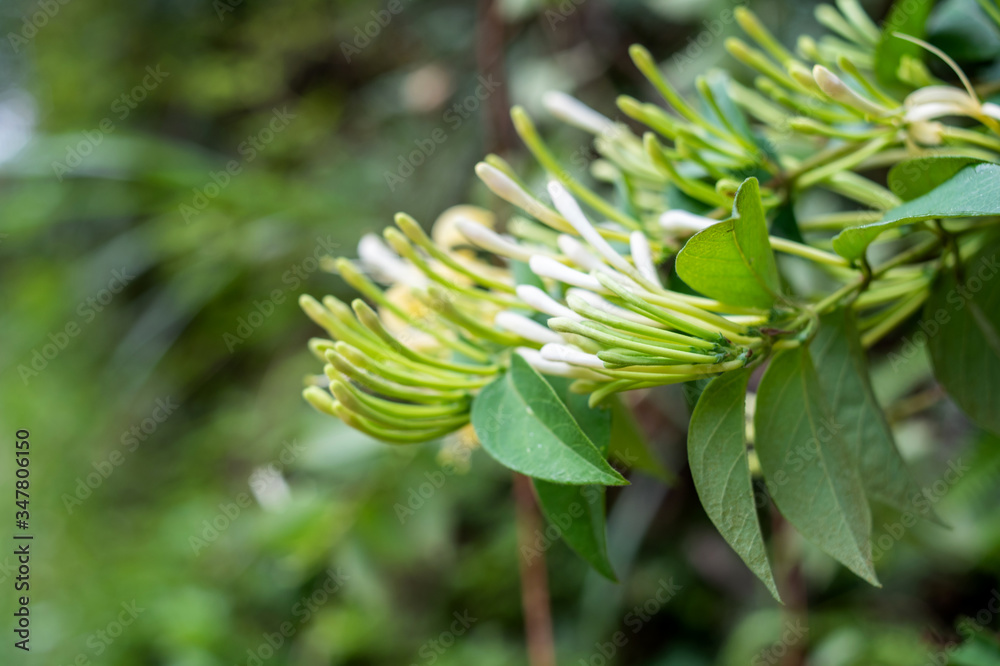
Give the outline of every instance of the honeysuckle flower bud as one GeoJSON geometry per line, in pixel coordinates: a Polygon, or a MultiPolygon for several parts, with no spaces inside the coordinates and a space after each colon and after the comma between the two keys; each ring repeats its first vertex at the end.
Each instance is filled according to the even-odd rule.
{"type": "Polygon", "coordinates": [[[384,243],[380,237],[374,234],[364,234],[358,245],[358,256],[364,271],[376,281],[386,285],[401,283],[417,286],[426,284],[427,278],[417,269],[403,260],[384,243]]]}
{"type": "Polygon", "coordinates": [[[891,114],[890,110],[861,96],[828,69],[819,64],[813,68],[813,76],[819,88],[828,96],[841,104],[855,109],[868,116],[882,117],[891,114]]]}
{"type": "Polygon", "coordinates": [[[542,101],[547,110],[554,116],[569,124],[596,135],[610,135],[618,129],[614,122],[571,96],[557,91],[551,91],[543,94],[542,101]]]}
{"type": "Polygon", "coordinates": [[[574,264],[589,271],[594,270],[604,265],[603,261],[592,253],[581,243],[574,237],[562,233],[557,240],[557,244],[561,252],[574,264]]]}
{"type": "Polygon", "coordinates": [[[531,256],[529,264],[532,271],[539,277],[552,279],[570,285],[593,291],[602,291],[602,286],[598,280],[592,276],[573,269],[560,263],[550,257],[539,255],[531,256]]]}
{"type": "Polygon", "coordinates": [[[560,213],[574,228],[581,237],[609,264],[615,268],[626,273],[631,272],[632,268],[624,258],[612,248],[585,216],[577,202],[561,183],[557,181],[549,181],[548,190],[556,208],[560,213]]]}
{"type": "Polygon", "coordinates": [[[599,294],[584,289],[572,288],[567,291],[567,302],[571,308],[579,307],[574,303],[579,302],[608,314],[634,323],[655,327],[663,327],[662,323],[616,305],[607,300],[599,294]]]}
{"type": "Polygon", "coordinates": [[[577,348],[572,347],[568,345],[559,343],[551,343],[544,345],[540,351],[542,358],[549,361],[566,363],[572,365],[601,370],[605,370],[605,364],[596,354],[589,354],[577,348]]]}
{"type": "Polygon", "coordinates": [[[504,311],[497,313],[493,323],[497,328],[511,332],[540,345],[563,342],[563,338],[557,333],[522,315],[511,311],[504,311]]]}
{"type": "Polygon", "coordinates": [[[249,476],[249,484],[251,491],[258,503],[264,510],[272,512],[278,512],[288,505],[291,500],[291,490],[281,471],[273,465],[257,467],[249,476]]]}
{"type": "Polygon", "coordinates": [[[690,236],[719,222],[718,220],[698,215],[679,209],[671,209],[661,214],[659,221],[660,228],[669,235],[680,237],[690,236]]]}
{"type": "Polygon", "coordinates": [[[636,268],[642,276],[658,287],[662,288],[662,284],[656,268],[651,249],[647,238],[644,233],[635,230],[630,236],[630,250],[632,258],[636,268]]]}
{"type": "Polygon", "coordinates": [[[573,228],[560,216],[535,198],[506,174],[495,167],[483,161],[476,165],[475,170],[478,176],[494,194],[514,205],[521,208],[547,225],[559,231],[568,231],[573,228]]]}
{"type": "Polygon", "coordinates": [[[476,224],[488,229],[494,229],[496,225],[496,217],[491,211],[477,206],[465,205],[458,205],[450,208],[438,216],[431,228],[431,236],[434,242],[446,251],[453,252],[455,247],[464,244],[465,236],[461,232],[458,226],[460,222],[476,224]]]}
{"type": "Polygon", "coordinates": [[[507,239],[488,228],[470,221],[461,219],[456,222],[456,227],[470,243],[482,249],[504,257],[528,263],[534,252],[515,242],[507,239]]]}
{"type": "Polygon", "coordinates": [[[539,288],[533,285],[518,285],[516,292],[518,297],[528,305],[539,312],[552,316],[557,316],[581,319],[583,318],[567,307],[559,303],[539,288]]]}
{"type": "Polygon", "coordinates": [[[521,346],[514,351],[524,358],[534,369],[543,374],[567,377],[573,376],[576,370],[570,365],[566,363],[550,361],[543,358],[538,350],[521,346]]]}

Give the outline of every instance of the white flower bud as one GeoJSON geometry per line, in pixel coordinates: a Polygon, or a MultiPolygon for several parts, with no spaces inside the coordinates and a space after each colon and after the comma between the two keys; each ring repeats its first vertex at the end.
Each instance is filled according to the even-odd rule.
{"type": "Polygon", "coordinates": [[[529,265],[532,271],[540,277],[553,279],[563,283],[593,291],[602,291],[603,287],[597,279],[592,276],[570,268],[547,256],[536,255],[531,257],[529,265]]]}
{"type": "Polygon", "coordinates": [[[596,135],[602,135],[614,132],[616,128],[614,122],[567,94],[556,91],[549,91],[543,95],[542,100],[545,107],[555,117],[567,123],[596,135]]]}
{"type": "Polygon", "coordinates": [[[559,334],[540,324],[520,314],[510,311],[500,311],[494,319],[494,325],[499,328],[516,334],[526,339],[539,344],[562,343],[564,339],[559,334]]]}
{"type": "Polygon", "coordinates": [[[570,318],[578,321],[582,321],[582,317],[567,307],[561,304],[556,301],[543,291],[534,285],[519,285],[516,289],[518,297],[525,303],[536,310],[547,315],[570,318]]]}

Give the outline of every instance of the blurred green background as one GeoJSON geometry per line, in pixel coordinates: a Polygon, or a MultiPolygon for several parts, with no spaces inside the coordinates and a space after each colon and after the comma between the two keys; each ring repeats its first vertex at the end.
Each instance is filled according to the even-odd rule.
{"type": "MultiPolygon", "coordinates": [[[[483,455],[473,454],[468,471],[441,465],[438,445],[391,449],[314,412],[300,397],[303,376],[317,369],[304,343],[319,332],[294,303],[301,293],[351,295],[339,279],[319,269],[318,256],[353,253],[361,234],[381,229],[401,209],[428,225],[448,206],[471,201],[509,214],[473,177],[472,166],[488,151],[500,152],[537,184],[542,177],[516,141],[505,109],[523,103],[581,176],[591,155],[586,135],[556,125],[539,107],[544,90],[564,89],[611,116],[619,92],[653,98],[626,56],[629,43],[645,43],[681,88],[689,89],[695,75],[720,64],[747,78],[724,54],[721,36],[736,33],[729,0],[487,1],[31,0],[0,4],[0,399],[2,530],[0,577],[5,621],[0,663],[41,665],[526,664],[510,475],[483,455]],[[15,431],[31,431],[31,653],[13,649],[13,455],[15,431]],[[475,96],[482,80],[498,82],[483,101],[475,96]]],[[[973,663],[980,645],[952,651],[962,616],[975,617],[996,595],[1000,559],[999,446],[976,433],[948,402],[918,403],[928,389],[926,365],[918,358],[877,375],[886,401],[904,398],[898,434],[920,484],[943,489],[936,506],[951,530],[924,525],[904,529],[878,561],[883,590],[871,589],[828,559],[804,549],[810,624],[800,636],[706,520],[683,466],[687,405],[681,389],[646,395],[639,411],[655,451],[680,477],[671,489],[643,477],[610,497],[609,540],[622,583],[616,587],[594,575],[560,542],[546,546],[557,647],[561,664],[777,664],[807,644],[811,665],[973,663]],[[682,587],[667,604],[647,604],[664,582],[682,587]],[[939,486],[951,462],[969,468],[939,486]]],[[[756,0],[752,9],[787,43],[801,33],[819,34],[809,2],[756,0]]],[[[806,547],[792,535],[777,535],[793,553],[806,547]]],[[[876,538],[895,529],[889,517],[876,523],[876,538]]],[[[982,635],[999,626],[992,612],[982,635]]],[[[869,5],[879,19],[887,6],[869,5]]]]}

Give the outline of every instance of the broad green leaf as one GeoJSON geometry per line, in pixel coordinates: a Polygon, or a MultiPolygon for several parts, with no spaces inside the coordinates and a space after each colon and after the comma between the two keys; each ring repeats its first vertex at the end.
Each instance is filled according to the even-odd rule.
{"type": "MultiPolygon", "coordinates": [[[[560,535],[572,549],[600,573],[611,580],[617,580],[607,556],[605,518],[605,490],[603,486],[593,485],[586,486],[568,485],[533,479],[534,485],[540,506],[548,521],[560,530],[560,535]]],[[[570,391],[571,380],[559,377],[545,378],[572,416],[604,457],[608,454],[612,431],[612,410],[605,407],[589,407],[588,396],[570,391]]]]}
{"type": "Polygon", "coordinates": [[[759,385],[756,402],[755,425],[755,446],[770,494],[781,512],[803,536],[873,585],[878,585],[871,554],[871,513],[851,451],[840,433],[841,427],[833,422],[829,405],[824,397],[808,348],[800,348],[781,352],[772,360],[759,385]]]}
{"type": "Polygon", "coordinates": [[[589,402],[589,395],[574,392],[569,389],[574,380],[566,378],[553,376],[544,378],[566,407],[581,429],[596,447],[603,457],[607,458],[612,432],[612,424],[613,410],[607,406],[590,407],[589,402]]]}
{"type": "Polygon", "coordinates": [[[930,41],[960,63],[987,61],[1000,54],[1000,33],[995,23],[982,9],[976,0],[946,0],[938,4],[927,23],[927,29],[930,41]]]}
{"type": "Polygon", "coordinates": [[[1000,244],[994,243],[979,252],[962,266],[964,280],[961,284],[952,271],[947,271],[934,286],[925,308],[921,327],[929,339],[928,345],[935,376],[950,396],[971,419],[987,430],[1000,435],[1000,390],[996,387],[1000,374],[1000,275],[1000,244]]]}
{"type": "Polygon", "coordinates": [[[548,522],[557,527],[562,538],[573,550],[599,573],[613,581],[618,580],[607,556],[605,518],[605,492],[603,487],[591,485],[585,486],[559,484],[533,479],[539,504],[548,522]]]}
{"type": "Polygon", "coordinates": [[[688,459],[695,487],[706,512],[721,534],[748,566],[761,580],[776,599],[781,601],[769,562],[758,518],[747,454],[745,411],[747,386],[752,370],[739,370],[726,373],[712,380],[702,394],[691,418],[688,436],[688,459]]]}
{"type": "Polygon", "coordinates": [[[667,470],[651,451],[647,440],[630,409],[622,401],[620,396],[616,396],[611,402],[612,419],[610,448],[607,456],[619,465],[644,472],[666,483],[671,483],[674,479],[673,474],[667,470]]]}
{"type": "Polygon", "coordinates": [[[924,51],[919,45],[893,36],[894,31],[918,38],[924,38],[926,23],[934,0],[896,0],[891,8],[875,50],[874,69],[877,79],[881,84],[892,87],[898,87],[902,84],[910,85],[900,80],[899,73],[902,58],[908,57],[918,61],[924,61],[924,51]]]}
{"type": "Polygon", "coordinates": [[[472,422],[485,451],[506,467],[531,477],[559,483],[578,484],[627,485],[627,481],[605,461],[599,450],[583,431],[550,385],[520,355],[514,354],[509,370],[483,389],[472,405],[472,422]]]}
{"type": "Polygon", "coordinates": [[[853,459],[857,461],[865,491],[869,499],[880,502],[904,513],[914,511],[913,498],[920,493],[897,449],[892,432],[877,401],[870,381],[866,355],[861,343],[853,310],[846,308],[821,317],[819,330],[810,347],[822,391],[829,402],[834,426],[840,431],[853,459]]]}
{"type": "Polygon", "coordinates": [[[749,177],[742,184],[737,192],[731,217],[700,232],[689,239],[678,255],[676,266],[678,275],[695,290],[707,296],[727,303],[770,308],[780,293],[780,281],[773,253],[770,247],[766,221],[757,180],[749,177]]]}
{"type": "Polygon", "coordinates": [[[929,219],[970,217],[1000,215],[1000,166],[989,163],[966,166],[953,177],[926,194],[905,203],[887,212],[880,221],[843,230],[833,241],[835,252],[848,259],[858,259],[863,255],[869,244],[885,231],[906,224],[929,219]]]}
{"type": "Polygon", "coordinates": [[[905,201],[912,200],[929,192],[953,177],[966,166],[983,163],[982,159],[964,156],[928,156],[903,161],[891,168],[887,178],[887,183],[892,192],[905,201]]]}

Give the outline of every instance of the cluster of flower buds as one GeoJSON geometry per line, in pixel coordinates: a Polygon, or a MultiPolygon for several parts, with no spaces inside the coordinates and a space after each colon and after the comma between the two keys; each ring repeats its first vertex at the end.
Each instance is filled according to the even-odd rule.
{"type": "MultiPolygon", "coordinates": [[[[737,21],[759,48],[733,38],[726,42],[731,54],[760,73],[753,91],[717,73],[696,79],[697,106],[680,97],[642,46],[630,49],[634,62],[666,102],[667,109],[623,96],[617,101],[621,112],[651,129],[642,136],[562,93],[548,93],[543,102],[552,115],[594,135],[598,158],[590,170],[595,181],[609,185],[618,198],[613,204],[564,169],[522,108],[511,111],[517,133],[549,176],[547,201],[535,195],[502,158],[490,154],[475,170],[490,191],[525,213],[513,216],[501,231],[492,213],[469,205],[450,209],[436,221],[429,236],[414,219],[401,213],[381,237],[368,235],[359,244],[359,262],[337,259],[331,266],[366,299],[347,304],[329,296],[321,302],[304,295],[301,306],[330,336],[311,341],[310,349],[326,364],[324,376],[312,378],[304,395],[314,406],[379,439],[400,443],[426,441],[468,427],[471,399],[508,367],[511,352],[519,354],[541,373],[573,378],[572,388],[597,403],[616,392],[691,381],[761,361],[786,336],[801,336],[822,309],[863,284],[877,284],[854,301],[854,307],[875,313],[862,321],[868,344],[922,302],[913,298],[913,286],[927,283],[928,273],[898,263],[875,270],[827,252],[832,232],[875,219],[902,201],[894,192],[858,172],[894,164],[919,148],[919,154],[957,154],[995,160],[1000,152],[1000,107],[980,101],[960,71],[965,89],[931,84],[898,100],[875,83],[872,54],[881,34],[855,0],[840,0],[839,10],[822,5],[816,17],[839,36],[800,40],[796,55],[777,42],[747,8],[736,10],[737,21]],[[797,219],[806,243],[770,237],[772,249],[808,258],[846,286],[819,304],[780,303],[769,310],[705,298],[665,281],[662,265],[690,236],[730,216],[738,188],[748,174],[757,175],[762,209],[788,208],[815,187],[835,192],[868,208],[797,219]],[[979,120],[981,128],[946,126],[938,118],[959,115],[979,120]],[[743,112],[761,123],[752,128],[743,112]]],[[[900,71],[927,84],[931,79],[919,63],[903,60],[900,71]]]]}

